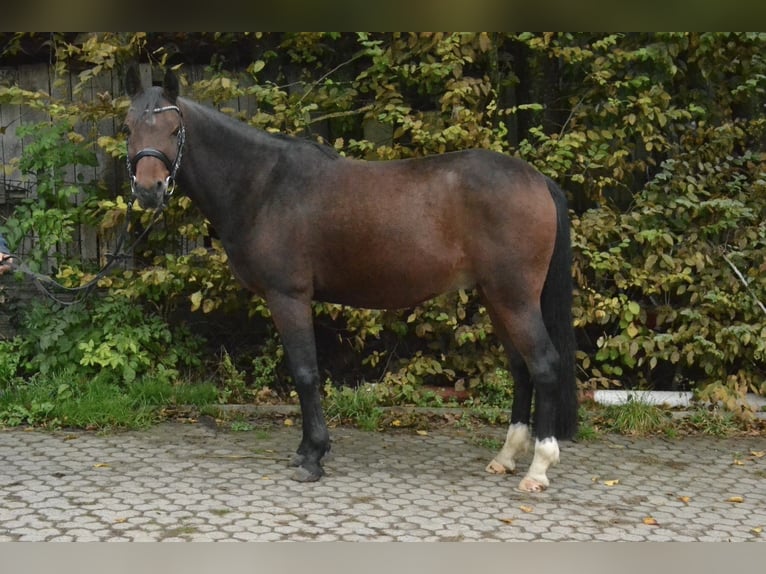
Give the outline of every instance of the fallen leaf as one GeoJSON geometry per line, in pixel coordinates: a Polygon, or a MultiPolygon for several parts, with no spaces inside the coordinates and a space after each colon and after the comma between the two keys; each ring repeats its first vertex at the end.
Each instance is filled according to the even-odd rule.
{"type": "Polygon", "coordinates": [[[615,479],[611,480],[607,480],[603,482],[603,484],[609,487],[615,486],[620,483],[619,479],[615,479]]]}
{"type": "Polygon", "coordinates": [[[763,529],[762,527],[755,527],[751,529],[751,531],[752,533],[760,535],[762,533],[763,529]]]}
{"type": "Polygon", "coordinates": [[[678,497],[678,500],[688,505],[691,499],[689,496],[682,496],[678,497]]]}
{"type": "Polygon", "coordinates": [[[391,421],[391,426],[398,427],[402,426],[401,425],[401,421],[398,419],[391,421]]]}
{"type": "Polygon", "coordinates": [[[733,496],[728,499],[727,498],[727,502],[736,503],[740,503],[744,502],[744,498],[741,496],[733,496]]]}
{"type": "Polygon", "coordinates": [[[526,505],[522,505],[518,508],[524,512],[526,513],[530,513],[533,512],[533,507],[526,505]]]}
{"type": "Polygon", "coordinates": [[[503,517],[497,519],[504,523],[509,525],[513,523],[513,519],[509,518],[501,518],[503,517]]]}
{"type": "Polygon", "coordinates": [[[658,526],[657,520],[652,517],[645,517],[642,522],[646,525],[654,526],[658,526]]]}
{"type": "Polygon", "coordinates": [[[114,521],[114,523],[123,523],[127,522],[127,518],[116,518],[114,521]]]}
{"type": "Polygon", "coordinates": [[[110,465],[106,463],[97,463],[93,465],[93,468],[110,468],[110,465]]]}
{"type": "Polygon", "coordinates": [[[416,433],[421,436],[427,436],[428,434],[428,432],[424,430],[417,430],[416,433]]]}
{"type": "Polygon", "coordinates": [[[292,419],[288,418],[284,420],[284,426],[286,426],[290,427],[294,425],[294,423],[292,419]]]}
{"type": "Polygon", "coordinates": [[[741,460],[737,459],[735,459],[732,464],[738,466],[744,466],[745,464],[746,463],[741,460]]]}
{"type": "Polygon", "coordinates": [[[766,456],[766,451],[750,451],[750,455],[756,458],[761,458],[765,456],[766,456]]]}

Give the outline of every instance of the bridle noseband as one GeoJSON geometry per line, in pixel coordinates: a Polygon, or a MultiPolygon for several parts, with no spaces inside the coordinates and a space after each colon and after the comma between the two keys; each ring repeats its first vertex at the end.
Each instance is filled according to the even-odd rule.
{"type": "Polygon", "coordinates": [[[133,196],[136,196],[135,185],[136,187],[136,177],[135,173],[138,162],[145,157],[153,157],[162,161],[169,173],[166,179],[166,188],[164,202],[173,194],[175,188],[176,174],[180,166],[185,139],[186,134],[183,119],[183,115],[179,107],[175,105],[167,105],[169,106],[158,107],[151,110],[153,114],[161,113],[167,111],[176,111],[179,115],[181,121],[177,136],[177,153],[174,161],[170,160],[164,152],[154,148],[145,148],[136,153],[133,158],[127,157],[127,166],[131,184],[131,189],[133,196]]]}

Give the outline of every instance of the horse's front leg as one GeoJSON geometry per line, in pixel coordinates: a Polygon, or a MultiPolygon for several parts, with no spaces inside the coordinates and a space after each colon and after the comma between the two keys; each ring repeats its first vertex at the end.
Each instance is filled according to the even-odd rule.
{"type": "Polygon", "coordinates": [[[306,482],[319,480],[323,473],[321,459],[330,447],[329,435],[321,406],[320,385],[310,300],[272,293],[266,300],[276,327],[280,335],[285,350],[289,368],[295,383],[301,407],[303,435],[301,442],[292,464],[298,468],[291,478],[298,481],[306,482]]]}

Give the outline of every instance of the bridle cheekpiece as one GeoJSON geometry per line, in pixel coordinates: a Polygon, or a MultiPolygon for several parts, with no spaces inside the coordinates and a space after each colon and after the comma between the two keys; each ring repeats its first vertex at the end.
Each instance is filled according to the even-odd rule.
{"type": "Polygon", "coordinates": [[[164,199],[164,203],[173,194],[175,187],[176,175],[180,166],[185,139],[186,134],[183,119],[183,115],[179,107],[175,105],[170,105],[155,108],[151,110],[153,114],[161,113],[167,111],[177,111],[181,120],[177,135],[177,153],[174,161],[170,160],[164,152],[154,148],[145,148],[136,153],[133,158],[127,157],[127,167],[131,185],[132,196],[136,196],[135,186],[136,184],[136,167],[139,161],[145,157],[154,157],[163,162],[169,173],[166,179],[166,189],[164,199]]]}

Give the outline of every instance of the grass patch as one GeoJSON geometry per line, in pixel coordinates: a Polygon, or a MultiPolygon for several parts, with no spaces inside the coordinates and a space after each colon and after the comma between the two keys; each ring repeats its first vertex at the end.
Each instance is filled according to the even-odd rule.
{"type": "Polygon", "coordinates": [[[150,405],[136,402],[116,385],[111,383],[96,380],[86,385],[78,392],[74,392],[63,400],[57,402],[52,412],[50,422],[58,422],[62,425],[86,428],[144,428],[150,425],[156,418],[156,410],[150,405]]]}
{"type": "Polygon", "coordinates": [[[355,389],[347,387],[337,389],[328,382],[325,386],[325,395],[324,406],[327,419],[338,423],[346,423],[351,422],[363,430],[373,431],[380,428],[384,411],[378,405],[378,399],[372,386],[364,385],[355,389]]]}
{"type": "Polygon", "coordinates": [[[580,405],[578,412],[578,427],[574,440],[580,441],[596,440],[599,436],[599,431],[594,423],[592,411],[584,405],[580,405]]]}
{"type": "Polygon", "coordinates": [[[200,408],[217,403],[219,396],[219,392],[215,385],[211,383],[180,383],[173,386],[175,392],[173,396],[173,402],[178,405],[191,405],[200,408]]]}
{"type": "Polygon", "coordinates": [[[758,421],[753,422],[744,420],[735,413],[716,406],[706,405],[699,405],[677,417],[666,407],[653,405],[641,400],[630,400],[624,404],[604,406],[588,403],[580,406],[580,425],[576,439],[583,440],[596,439],[602,433],[615,433],[627,435],[662,435],[669,439],[676,439],[682,436],[693,435],[701,435],[721,437],[733,436],[743,432],[751,432],[766,428],[766,424],[758,421]]]}
{"type": "Polygon", "coordinates": [[[261,429],[256,428],[255,430],[254,428],[255,435],[254,435],[256,440],[265,440],[270,438],[271,437],[271,433],[267,430],[261,428],[261,429]]]}
{"type": "Polygon", "coordinates": [[[49,377],[38,377],[27,383],[21,383],[5,390],[0,401],[0,424],[9,426],[34,425],[53,427],[65,426],[87,428],[108,428],[113,427],[142,428],[151,423],[153,416],[150,408],[134,402],[131,397],[116,385],[105,381],[98,377],[86,384],[73,383],[67,372],[49,377]]]}
{"type": "Polygon", "coordinates": [[[637,434],[641,435],[655,433],[663,429],[671,422],[667,413],[661,408],[643,401],[630,398],[624,405],[609,405],[604,409],[603,416],[611,431],[623,434],[637,434]]]}
{"type": "Polygon", "coordinates": [[[254,430],[254,426],[246,420],[235,420],[230,423],[230,430],[233,432],[248,432],[254,430]]]}
{"type": "Polygon", "coordinates": [[[9,426],[31,425],[54,428],[65,427],[92,429],[124,428],[131,429],[144,428],[159,420],[161,408],[181,404],[200,406],[216,400],[217,392],[212,384],[181,384],[175,385],[164,379],[141,378],[124,385],[118,384],[108,377],[98,376],[84,382],[77,382],[69,370],[51,375],[34,377],[28,381],[17,380],[0,389],[0,425],[9,426]]]}
{"type": "Polygon", "coordinates": [[[510,402],[509,405],[505,407],[501,407],[490,405],[478,405],[469,407],[469,411],[470,415],[481,421],[485,422],[492,425],[507,424],[509,423],[510,402]]]}
{"type": "Polygon", "coordinates": [[[708,435],[724,437],[735,433],[741,429],[734,413],[721,410],[717,408],[706,408],[702,406],[695,408],[685,422],[688,427],[697,432],[708,435]]]}
{"type": "MultiPolygon", "coordinates": [[[[36,426],[45,428],[126,429],[142,429],[175,414],[178,406],[190,406],[201,415],[229,418],[222,414],[220,403],[226,399],[227,392],[212,382],[177,382],[168,371],[159,371],[127,382],[106,371],[84,380],[78,370],[69,368],[57,373],[38,374],[26,380],[16,375],[0,378],[0,426],[36,426]]],[[[735,413],[713,406],[699,406],[682,418],[674,419],[668,409],[633,399],[622,405],[602,406],[586,403],[580,406],[577,441],[597,440],[601,433],[617,433],[629,435],[663,434],[668,439],[687,434],[700,434],[725,437],[750,429],[735,413]]],[[[432,397],[415,391],[399,398],[383,385],[364,384],[356,388],[333,386],[328,380],[322,405],[329,424],[351,424],[363,430],[376,431],[389,426],[417,427],[424,422],[431,423],[427,415],[415,413],[388,414],[383,406],[431,405],[432,397]]],[[[463,404],[463,410],[438,420],[475,433],[481,425],[507,426],[510,404],[509,397],[495,394],[496,401],[470,400],[463,404]]],[[[227,421],[231,431],[266,433],[244,415],[235,415],[227,421]]],[[[0,364],[0,375],[14,373],[17,366],[10,355],[5,355],[6,363],[0,364]]]]}
{"type": "Polygon", "coordinates": [[[495,451],[499,451],[502,447],[505,441],[491,437],[479,437],[476,442],[482,447],[488,450],[495,451]]]}
{"type": "Polygon", "coordinates": [[[199,532],[199,527],[192,525],[184,525],[179,527],[171,529],[165,532],[166,537],[172,538],[192,535],[199,532]]]}

